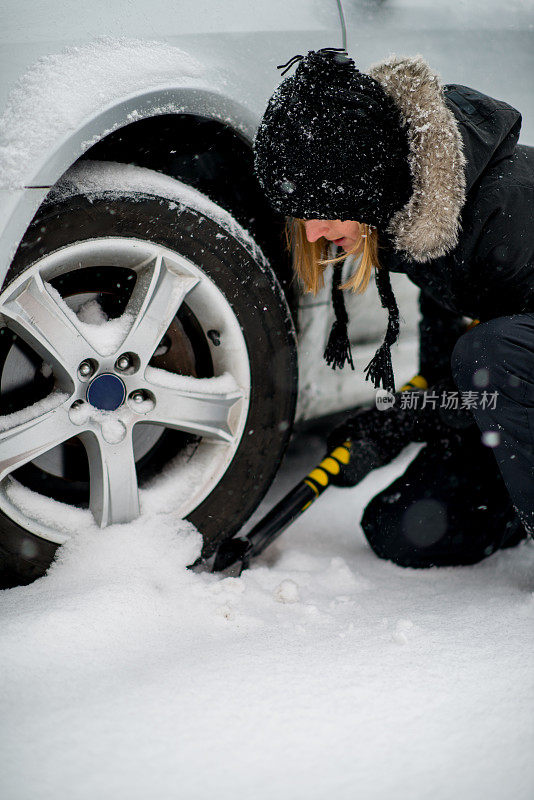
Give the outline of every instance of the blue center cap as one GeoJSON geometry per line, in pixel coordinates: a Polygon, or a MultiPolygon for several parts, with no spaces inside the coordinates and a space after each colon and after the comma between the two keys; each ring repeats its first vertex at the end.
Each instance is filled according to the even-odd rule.
{"type": "Polygon", "coordinates": [[[104,373],[95,378],[90,384],[87,390],[86,396],[89,403],[95,407],[102,410],[116,410],[124,401],[126,392],[124,384],[121,379],[114,375],[109,373],[104,373]]]}

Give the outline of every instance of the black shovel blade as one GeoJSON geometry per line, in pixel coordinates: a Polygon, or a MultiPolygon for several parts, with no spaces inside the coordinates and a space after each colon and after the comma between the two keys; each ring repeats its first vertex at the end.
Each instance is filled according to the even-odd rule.
{"type": "Polygon", "coordinates": [[[248,567],[249,556],[251,548],[251,543],[246,537],[231,538],[221,543],[216,553],[214,563],[212,568],[212,572],[217,572],[225,570],[234,565],[236,565],[238,569],[237,575],[240,575],[242,571],[248,567]]]}

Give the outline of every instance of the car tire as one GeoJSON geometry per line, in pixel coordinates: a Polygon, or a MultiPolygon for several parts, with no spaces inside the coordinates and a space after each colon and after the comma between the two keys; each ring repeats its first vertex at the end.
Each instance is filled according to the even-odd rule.
{"type": "MultiPolygon", "coordinates": [[[[289,307],[274,273],[253,240],[228,213],[195,190],[167,176],[128,165],[86,161],[69,172],[44,202],[22,241],[0,293],[0,398],[2,402],[0,439],[11,436],[14,470],[8,467],[0,484],[0,548],[4,586],[28,583],[46,572],[59,545],[69,536],[65,523],[58,531],[36,511],[28,512],[16,505],[14,489],[40,503],[75,509],[86,519],[95,517],[101,526],[135,518],[124,499],[115,514],[109,511],[116,496],[124,494],[115,477],[103,512],[102,486],[94,490],[94,474],[100,474],[90,458],[107,459],[99,449],[104,428],[99,420],[138,413],[132,400],[151,403],[153,416],[163,408],[160,419],[134,428],[146,436],[138,459],[137,440],[133,437],[134,469],[127,465],[144,493],[171,472],[178,483],[197,458],[197,482],[186,479],[180,500],[167,510],[179,511],[201,531],[205,558],[245,523],[269,488],[291,434],[297,393],[297,364],[295,332],[289,307]],[[67,365],[77,344],[50,359],[40,323],[28,322],[32,314],[29,303],[44,303],[45,312],[51,302],[66,328],[57,327],[51,337],[64,340],[66,330],[98,333],[117,320],[134,320],[135,288],[155,278],[146,266],[132,263],[146,252],[154,254],[163,281],[189,281],[194,288],[185,295],[163,337],[146,304],[141,323],[158,338],[146,359],[129,353],[123,364],[130,363],[124,374],[117,372],[123,340],[115,351],[81,361],[77,371],[67,365]],[[45,405],[43,413],[35,418],[35,443],[54,438],[42,432],[52,396],[60,398],[63,419],[78,419],[80,407],[93,416],[86,424],[93,427],[31,457],[22,429],[36,402],[45,405]],[[195,404],[183,430],[171,401],[177,384],[176,406],[199,386],[198,407],[204,427],[196,419],[195,404]],[[77,322],[95,302],[102,311],[105,328],[92,321],[77,322]],[[122,405],[110,407],[106,386],[124,386],[122,405]],[[213,403],[215,423],[204,421],[206,403],[213,403]],[[86,386],[81,381],[86,362],[92,372],[86,386]],[[144,379],[157,373],[156,389],[144,379]],[[102,388],[104,400],[93,399],[102,388]]],[[[170,292],[162,288],[151,290],[161,304],[170,292]]]]}

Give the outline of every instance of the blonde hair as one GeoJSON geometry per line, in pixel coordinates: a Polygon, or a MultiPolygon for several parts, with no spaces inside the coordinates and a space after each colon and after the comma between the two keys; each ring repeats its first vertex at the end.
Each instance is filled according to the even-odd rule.
{"type": "Polygon", "coordinates": [[[296,273],[304,285],[305,291],[315,294],[324,286],[324,272],[329,264],[335,264],[343,261],[350,256],[357,255],[363,250],[362,257],[358,268],[340,288],[349,289],[359,294],[365,293],[369,283],[373,267],[378,269],[380,265],[378,255],[378,232],[375,227],[362,223],[360,227],[362,239],[349,251],[333,259],[327,259],[328,240],[322,237],[314,243],[307,240],[304,220],[296,218],[288,217],[286,221],[286,238],[287,246],[293,257],[293,266],[296,273]]]}

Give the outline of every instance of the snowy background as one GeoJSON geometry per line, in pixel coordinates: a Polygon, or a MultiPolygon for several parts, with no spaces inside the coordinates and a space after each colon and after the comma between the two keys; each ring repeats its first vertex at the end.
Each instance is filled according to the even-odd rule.
{"type": "Polygon", "coordinates": [[[421,53],[442,78],[444,83],[457,83],[469,86],[509,103],[519,109],[524,116],[520,142],[534,145],[534,93],[531,88],[534,71],[534,0],[342,0],[347,28],[347,43],[350,54],[365,68],[373,62],[382,60],[387,53],[394,52],[400,55],[421,53]]]}

